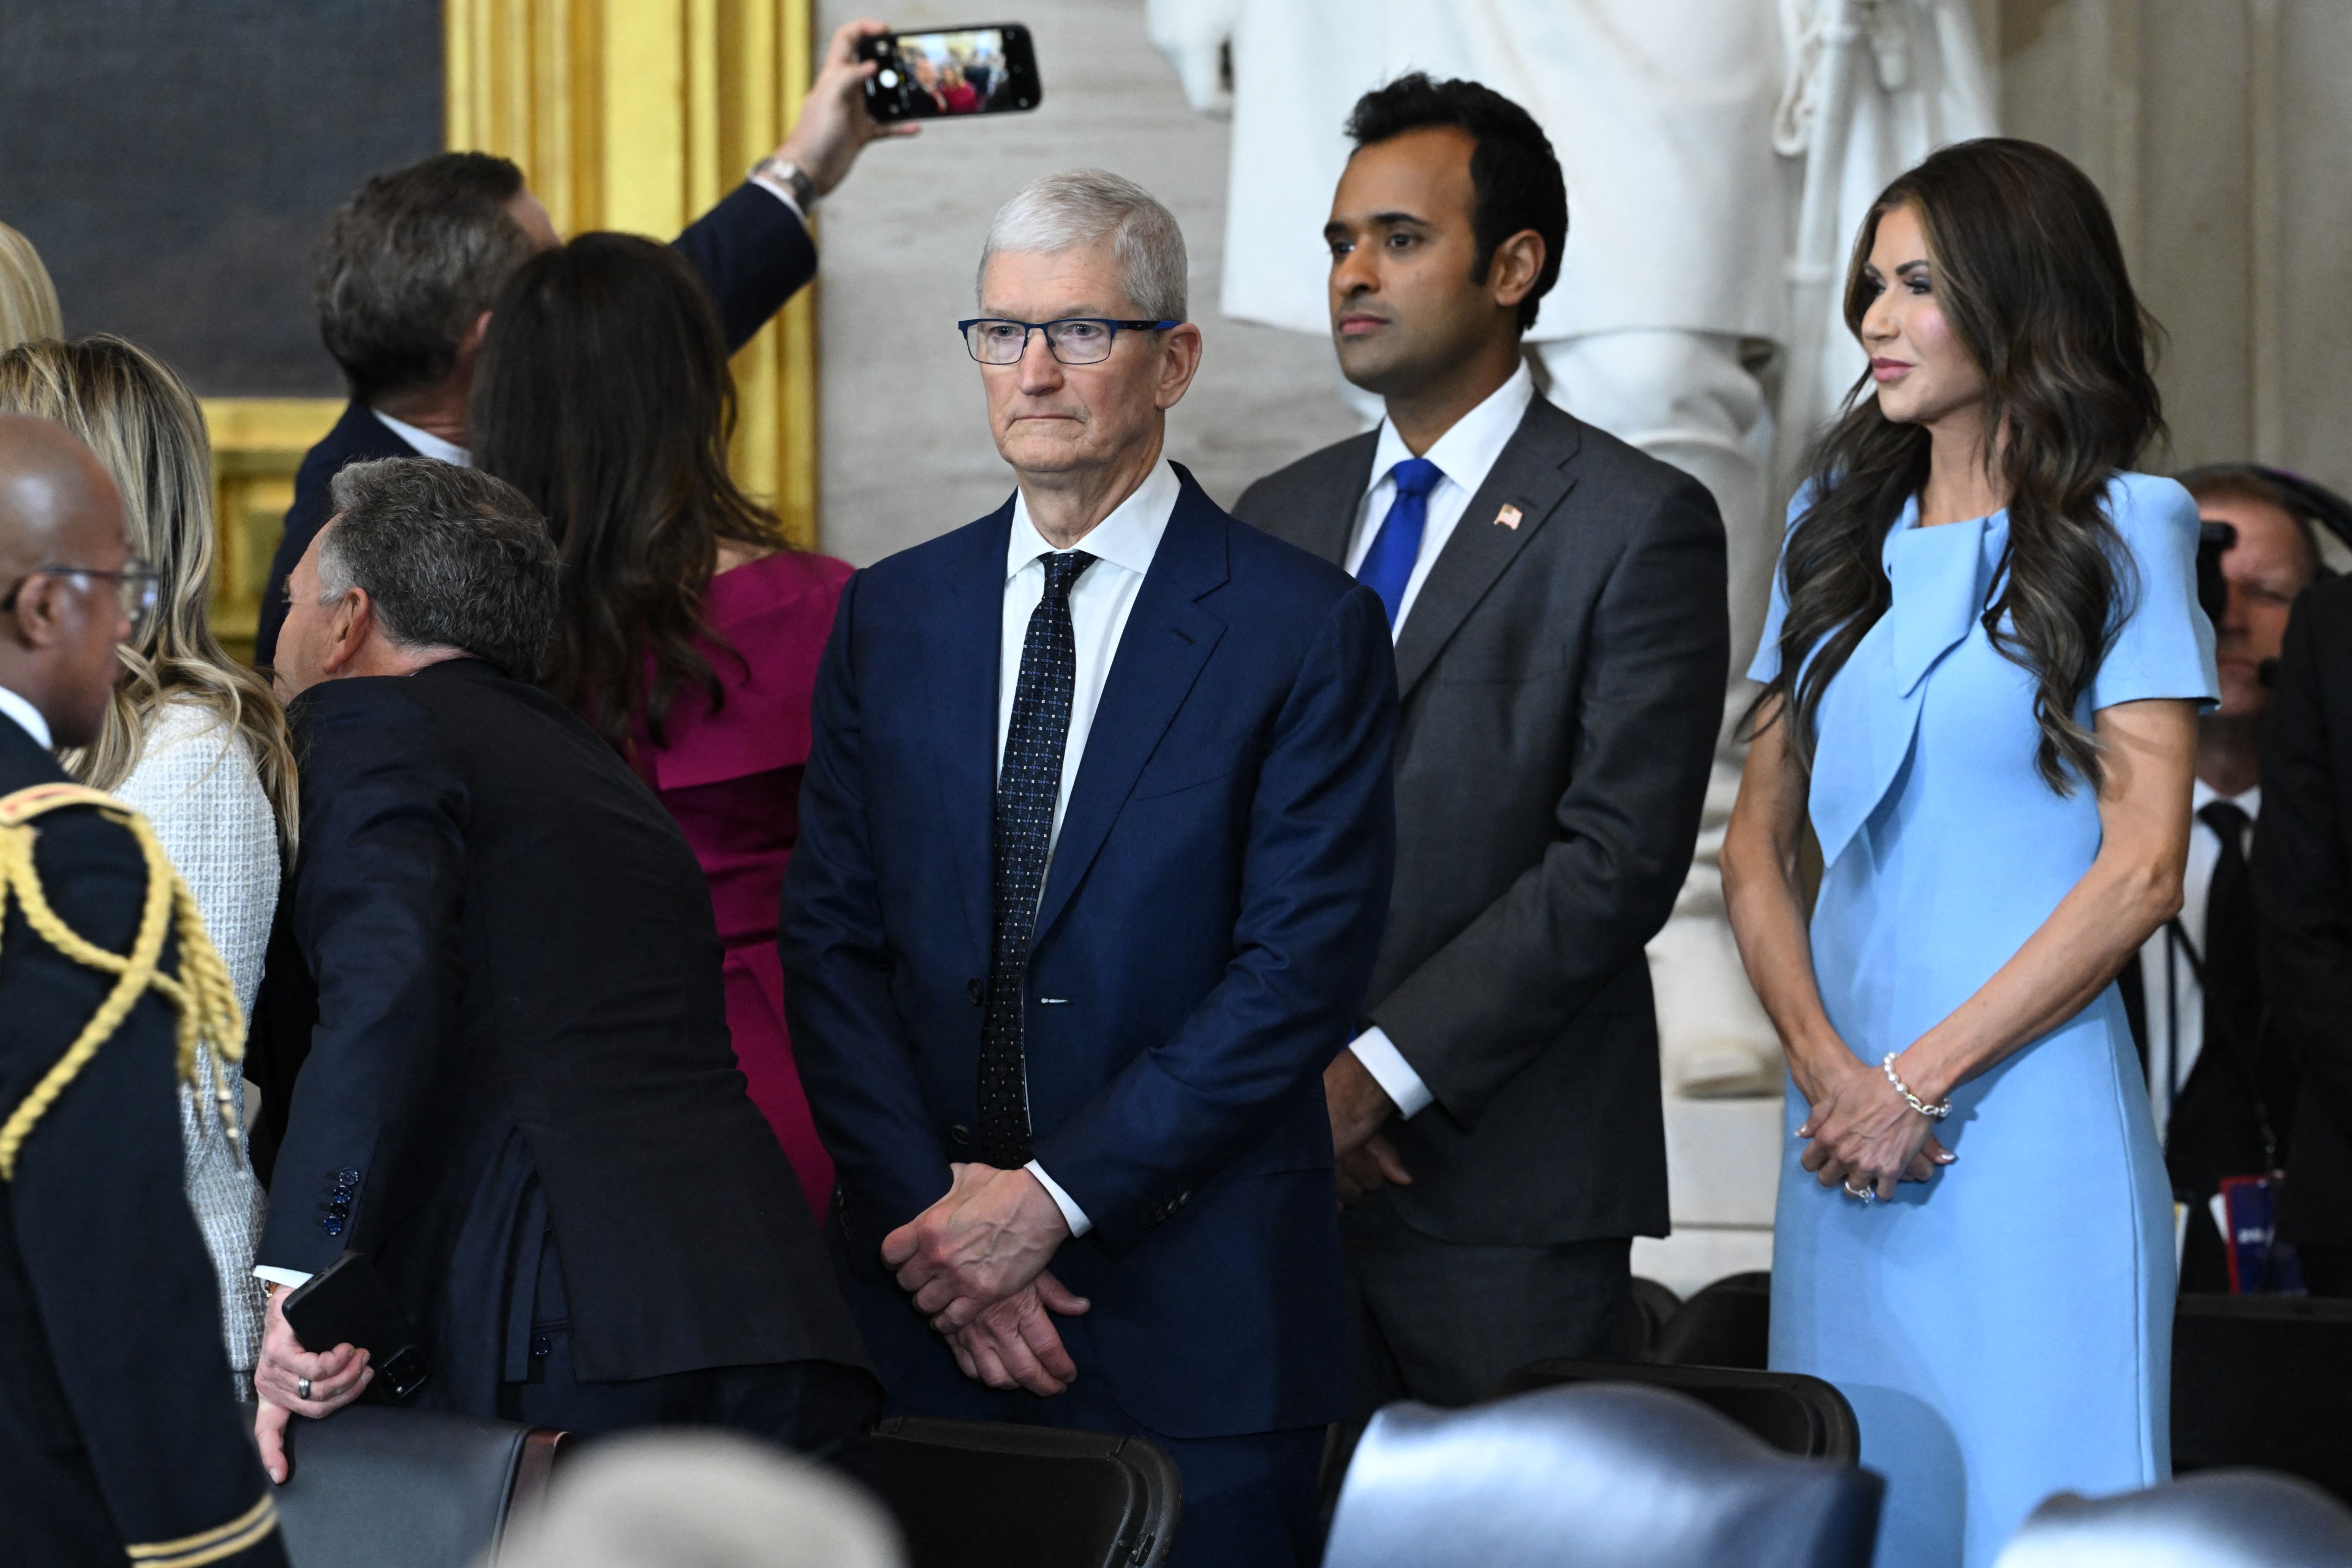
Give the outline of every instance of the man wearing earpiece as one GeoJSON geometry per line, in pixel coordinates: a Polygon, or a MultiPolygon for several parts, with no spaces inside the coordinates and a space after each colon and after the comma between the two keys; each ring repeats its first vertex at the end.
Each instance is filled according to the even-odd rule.
{"type": "MultiPolygon", "coordinates": [[[[2210,1208],[2225,1177],[2265,1175],[2284,1165],[2295,1104],[2295,1068],[2282,1043],[2266,1030],[2253,894],[2247,867],[2263,803],[2261,749],[2272,695],[2263,670],[2279,658],[2291,607],[2321,570],[2320,534],[2312,499],[2293,479],[2253,465],[2213,465],[2179,475],[2207,522],[2227,524],[2235,535],[2219,558],[2227,597],[2214,622],[2221,703],[2200,718],[2191,837],[2181,913],[2151,937],[2122,980],[2127,1015],[2133,1017],[2176,1199],[2188,1210],[2180,1288],[2190,1292],[2225,1292],[2232,1288],[2227,1255],[2210,1208]]],[[[2242,1278],[2239,1289],[2259,1290],[2263,1281],[2242,1278]]]]}
{"type": "MultiPolygon", "coordinates": [[[[2251,882],[2259,916],[2265,1047],[2294,1071],[2292,1146],[2279,1151],[2285,1175],[2277,1210],[2277,1237],[2295,1247],[2304,1284],[2314,1296],[2352,1297],[2352,581],[2324,564],[2284,620],[2273,689],[2266,691],[2260,752],[2263,816],[2252,859],[2251,882]]],[[[2321,524],[2312,542],[2340,563],[2352,538],[2352,505],[2305,481],[2289,481],[2306,521],[2321,524]]],[[[2227,662],[2221,667],[2225,715],[2233,688],[2227,662]]]]}

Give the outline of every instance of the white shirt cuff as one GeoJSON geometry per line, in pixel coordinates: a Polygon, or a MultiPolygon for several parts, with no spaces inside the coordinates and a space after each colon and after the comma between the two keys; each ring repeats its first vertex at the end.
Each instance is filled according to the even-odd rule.
{"type": "Polygon", "coordinates": [[[253,1270],[254,1275],[264,1281],[292,1289],[304,1285],[313,1277],[309,1273],[270,1267],[257,1266],[253,1270]]]}
{"type": "Polygon", "coordinates": [[[1400,1117],[1409,1119],[1429,1105],[1434,1097],[1381,1028],[1375,1026],[1360,1035],[1348,1047],[1397,1107],[1400,1117]]]}
{"type": "Polygon", "coordinates": [[[802,209],[798,201],[788,185],[780,181],[772,180],[763,174],[750,175],[749,182],[772,194],[787,206],[805,227],[807,224],[807,216],[802,209]]]}
{"type": "Polygon", "coordinates": [[[1092,1228],[1092,1222],[1065,1190],[1053,1180],[1036,1161],[1031,1160],[1024,1167],[1044,1187],[1064,1216],[1073,1238],[1084,1236],[1092,1228]]]}

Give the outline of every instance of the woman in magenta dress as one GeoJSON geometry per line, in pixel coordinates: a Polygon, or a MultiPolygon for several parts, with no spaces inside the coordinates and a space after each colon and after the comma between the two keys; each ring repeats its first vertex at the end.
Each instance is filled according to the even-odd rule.
{"type": "Polygon", "coordinates": [[[723,958],[728,1018],[739,1064],[821,1218],[829,1201],[834,1168],[815,1132],[787,1037],[775,935],[783,873],[797,834],[797,796],[810,742],[810,707],[817,665],[849,566],[789,547],[778,520],[735,487],[725,461],[734,396],[719,323],[698,278],[669,247],[630,237],[593,233],[532,259],[498,301],[483,347],[469,420],[480,466],[522,489],[547,514],[565,561],[564,602],[547,664],[546,684],[618,748],[677,818],[709,881],[723,958]]]}

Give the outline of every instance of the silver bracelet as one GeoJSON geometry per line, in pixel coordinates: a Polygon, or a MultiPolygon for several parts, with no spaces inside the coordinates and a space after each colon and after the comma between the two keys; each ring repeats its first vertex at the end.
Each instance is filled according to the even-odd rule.
{"type": "Polygon", "coordinates": [[[1940,1103],[1931,1104],[1925,1102],[1902,1081],[1895,1069],[1896,1053],[1890,1052],[1883,1058],[1882,1067],[1887,1080],[1915,1111],[1928,1118],[1941,1120],[1951,1114],[1952,1107],[1948,1098],[1940,1103]]]}

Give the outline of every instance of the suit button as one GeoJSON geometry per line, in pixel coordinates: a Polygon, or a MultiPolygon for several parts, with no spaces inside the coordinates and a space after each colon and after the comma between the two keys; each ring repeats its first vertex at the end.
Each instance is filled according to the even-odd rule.
{"type": "Polygon", "coordinates": [[[974,978],[967,982],[967,994],[971,1003],[975,1005],[983,1005],[986,994],[986,986],[982,979],[974,978]]]}
{"type": "Polygon", "coordinates": [[[953,1124],[949,1131],[950,1141],[959,1147],[971,1147],[973,1142],[973,1135],[969,1128],[961,1124],[953,1124]]]}

